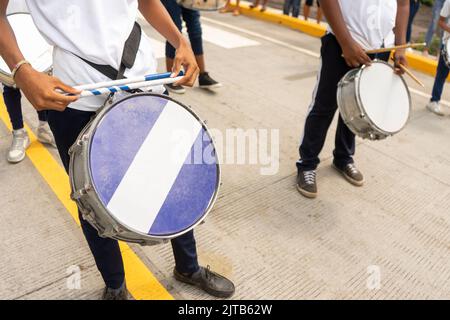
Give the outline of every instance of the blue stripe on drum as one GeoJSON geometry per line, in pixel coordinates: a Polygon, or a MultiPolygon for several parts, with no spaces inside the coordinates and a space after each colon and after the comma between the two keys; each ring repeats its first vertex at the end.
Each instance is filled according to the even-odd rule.
{"type": "MultiPolygon", "coordinates": [[[[197,164],[192,160],[196,157],[195,152],[209,150],[212,142],[206,130],[202,130],[195,142],[179,174],[153,224],[149,232],[150,235],[161,236],[179,233],[183,230],[187,229],[200,220],[208,208],[208,206],[216,191],[218,174],[217,164],[201,163],[197,164]]],[[[212,156],[215,158],[215,152],[212,156]]]]}
{"type": "Polygon", "coordinates": [[[107,115],[95,132],[91,146],[90,162],[93,181],[99,196],[103,203],[107,205],[128,169],[142,144],[156,122],[168,100],[161,99],[153,100],[151,105],[147,100],[142,97],[125,100],[120,107],[113,108],[107,115]]]}
{"type": "Polygon", "coordinates": [[[91,174],[95,188],[101,200],[113,216],[124,225],[141,233],[157,236],[170,236],[185,231],[201,219],[214,196],[217,187],[218,175],[215,154],[212,163],[204,163],[202,158],[198,159],[198,154],[203,155],[204,150],[213,151],[210,138],[197,119],[185,109],[176,103],[160,97],[148,95],[139,95],[124,100],[113,107],[103,118],[93,136],[90,155],[91,174]],[[183,133],[181,140],[176,136],[178,129],[183,133]],[[197,162],[190,162],[194,156],[197,162]]]}
{"type": "Polygon", "coordinates": [[[100,91],[96,90],[91,90],[92,94],[97,95],[102,95],[102,93],[100,91]]]}

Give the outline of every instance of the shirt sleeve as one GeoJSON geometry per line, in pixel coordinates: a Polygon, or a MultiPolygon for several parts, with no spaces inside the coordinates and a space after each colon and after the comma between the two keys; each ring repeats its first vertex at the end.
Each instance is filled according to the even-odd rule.
{"type": "Polygon", "coordinates": [[[446,0],[440,14],[441,17],[448,18],[450,15],[450,0],[446,0]]]}

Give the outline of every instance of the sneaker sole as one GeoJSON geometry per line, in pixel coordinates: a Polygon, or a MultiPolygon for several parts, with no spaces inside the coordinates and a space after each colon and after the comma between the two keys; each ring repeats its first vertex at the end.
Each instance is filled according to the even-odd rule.
{"type": "Polygon", "coordinates": [[[206,287],[206,288],[194,282],[189,279],[179,275],[176,273],[174,273],[174,276],[177,281],[190,285],[197,287],[211,295],[218,298],[229,298],[233,296],[235,292],[234,290],[232,293],[225,293],[216,291],[212,289],[206,287]]]}
{"type": "Polygon", "coordinates": [[[199,85],[200,88],[205,89],[211,90],[218,89],[224,87],[220,84],[215,84],[217,85],[199,85]]]}
{"type": "Polygon", "coordinates": [[[343,171],[338,168],[333,164],[333,166],[335,169],[337,171],[351,184],[358,187],[362,187],[364,185],[365,181],[364,178],[362,181],[358,181],[354,179],[349,176],[343,171]]]}
{"type": "Polygon", "coordinates": [[[318,193],[317,192],[315,193],[309,192],[303,189],[298,185],[297,184],[297,189],[301,195],[302,194],[305,197],[310,199],[314,199],[317,198],[318,193]]]}

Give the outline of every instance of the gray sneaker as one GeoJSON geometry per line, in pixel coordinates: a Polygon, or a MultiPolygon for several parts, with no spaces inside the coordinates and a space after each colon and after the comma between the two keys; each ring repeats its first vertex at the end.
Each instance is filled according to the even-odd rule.
{"type": "Polygon", "coordinates": [[[435,114],[440,116],[444,116],[445,114],[442,109],[441,104],[440,106],[439,102],[434,101],[427,103],[426,107],[429,111],[435,114]]]}
{"type": "Polygon", "coordinates": [[[28,135],[25,129],[21,129],[12,131],[13,137],[11,146],[8,152],[7,157],[8,162],[13,163],[18,163],[25,159],[26,154],[26,150],[30,144],[30,140],[28,135]]]}
{"type": "Polygon", "coordinates": [[[346,180],[352,184],[356,186],[363,186],[365,181],[364,182],[364,177],[363,175],[356,167],[353,163],[351,163],[342,168],[340,168],[334,164],[333,165],[334,168],[343,175],[346,180]]]}
{"type": "Polygon", "coordinates": [[[52,133],[47,122],[44,124],[40,125],[37,130],[37,138],[41,143],[49,145],[55,148],[56,148],[56,144],[52,133]]]}
{"type": "Polygon", "coordinates": [[[316,172],[315,170],[312,170],[308,171],[300,171],[298,172],[297,181],[297,188],[300,193],[304,196],[308,198],[316,198],[317,196],[316,172]]]}

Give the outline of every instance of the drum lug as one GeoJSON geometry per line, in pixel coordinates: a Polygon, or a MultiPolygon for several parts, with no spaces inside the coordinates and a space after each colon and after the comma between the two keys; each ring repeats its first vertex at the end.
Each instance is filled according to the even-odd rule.
{"type": "Polygon", "coordinates": [[[72,155],[78,151],[82,149],[86,142],[87,143],[89,139],[89,136],[87,135],[83,135],[81,139],[77,140],[75,144],[71,147],[70,147],[69,151],[69,155],[72,155]]]}
{"type": "Polygon", "coordinates": [[[71,195],[71,199],[74,201],[76,201],[84,197],[88,192],[92,191],[92,186],[90,185],[86,185],[85,187],[72,193],[71,195]]]}

